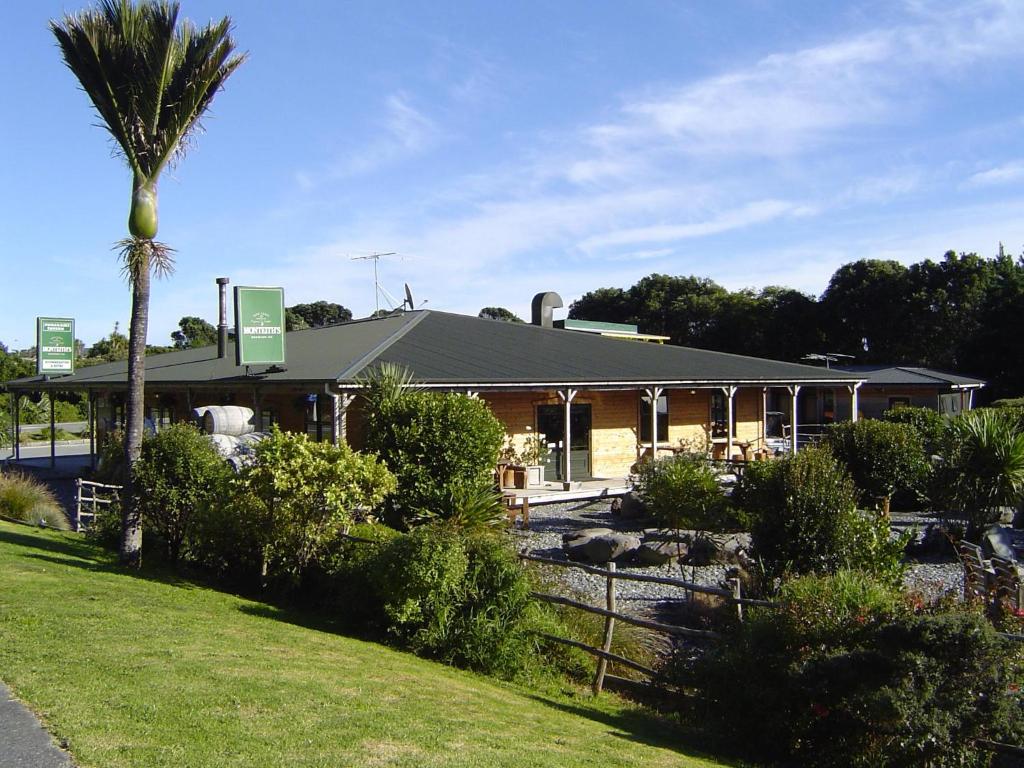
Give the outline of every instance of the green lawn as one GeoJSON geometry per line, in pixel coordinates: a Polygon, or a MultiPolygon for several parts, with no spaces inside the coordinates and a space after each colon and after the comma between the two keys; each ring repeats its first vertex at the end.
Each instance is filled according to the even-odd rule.
{"type": "Polygon", "coordinates": [[[153,572],[139,578],[119,571],[107,556],[78,537],[0,522],[0,678],[40,715],[57,738],[66,739],[78,764],[88,766],[360,766],[714,766],[722,763],[694,757],[674,738],[675,728],[608,696],[595,703],[583,694],[541,694],[439,665],[377,645],[304,626],[304,617],[153,572]]]}

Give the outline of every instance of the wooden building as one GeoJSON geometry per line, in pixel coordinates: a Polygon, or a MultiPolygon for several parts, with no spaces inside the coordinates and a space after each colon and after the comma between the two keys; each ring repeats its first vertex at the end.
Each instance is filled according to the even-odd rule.
{"type": "MultiPolygon", "coordinates": [[[[428,390],[462,392],[485,400],[516,442],[541,433],[551,448],[545,477],[566,484],[590,478],[623,478],[640,456],[679,448],[681,442],[710,448],[721,458],[748,455],[764,446],[768,398],[790,402],[794,414],[802,387],[826,389],[852,406],[848,412],[857,414],[857,391],[865,379],[861,374],[569,330],[544,325],[510,323],[429,310],[420,310],[288,333],[288,362],[283,366],[239,368],[230,343],[221,357],[216,347],[183,350],[146,358],[147,421],[154,428],[189,417],[193,407],[232,403],[254,408],[260,429],[275,423],[287,430],[304,431],[317,438],[360,444],[359,378],[384,361],[403,366],[428,390]]],[[[11,392],[74,391],[88,393],[91,416],[99,435],[123,423],[127,364],[120,362],[82,368],[62,378],[31,377],[7,383],[11,392]]]]}

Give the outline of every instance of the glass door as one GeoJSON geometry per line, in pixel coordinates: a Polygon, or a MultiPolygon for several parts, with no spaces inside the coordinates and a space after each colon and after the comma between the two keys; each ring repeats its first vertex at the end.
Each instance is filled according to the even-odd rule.
{"type": "MultiPolygon", "coordinates": [[[[563,405],[539,405],[537,409],[537,432],[543,435],[549,450],[544,466],[544,481],[561,481],[563,472],[564,422],[565,409],[563,405]]],[[[571,427],[571,473],[574,480],[590,479],[591,475],[591,458],[590,443],[592,419],[590,404],[573,404],[570,411],[571,427]]]]}

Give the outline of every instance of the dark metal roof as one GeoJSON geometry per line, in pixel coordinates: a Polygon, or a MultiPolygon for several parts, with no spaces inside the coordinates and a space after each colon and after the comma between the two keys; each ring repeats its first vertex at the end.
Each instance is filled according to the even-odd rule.
{"type": "MultiPolygon", "coordinates": [[[[246,382],[348,384],[380,362],[391,362],[408,368],[419,382],[427,386],[522,387],[560,385],[622,386],[644,384],[714,385],[719,384],[840,384],[861,381],[864,377],[842,371],[690,348],[644,343],[570,331],[470,317],[431,310],[420,310],[392,316],[288,333],[286,371],[268,374],[253,367],[259,378],[249,377],[234,362],[233,344],[224,359],[217,359],[215,346],[151,356],[146,359],[146,383],[158,385],[233,385],[246,382]]],[[[124,386],[128,364],[119,362],[78,369],[74,375],[45,381],[35,377],[9,382],[8,387],[18,389],[124,386]]]]}
{"type": "Polygon", "coordinates": [[[867,385],[892,386],[968,388],[976,388],[985,386],[986,382],[979,379],[922,367],[874,365],[833,367],[833,370],[841,370],[864,377],[867,385]]]}

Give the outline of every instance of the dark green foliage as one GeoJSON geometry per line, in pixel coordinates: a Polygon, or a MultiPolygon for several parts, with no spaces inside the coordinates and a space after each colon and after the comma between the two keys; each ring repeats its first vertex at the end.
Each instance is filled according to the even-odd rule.
{"type": "Polygon", "coordinates": [[[940,453],[942,460],[937,468],[935,485],[940,502],[953,518],[967,521],[967,539],[976,542],[982,530],[999,518],[1001,507],[1019,504],[1024,494],[1024,433],[1014,409],[982,409],[961,414],[949,424],[940,453]]]}
{"type": "Polygon", "coordinates": [[[689,454],[680,454],[641,463],[631,479],[648,512],[660,526],[707,531],[720,531],[728,526],[727,516],[729,509],[726,497],[711,462],[704,456],[689,454]]]}
{"type": "Polygon", "coordinates": [[[844,464],[862,495],[862,501],[880,502],[887,512],[889,499],[898,491],[921,487],[928,473],[928,466],[920,433],[914,426],[871,419],[852,422],[843,422],[830,426],[824,440],[838,460],[844,464]]]}
{"type": "MultiPolygon", "coordinates": [[[[312,303],[300,304],[287,308],[287,312],[301,319],[304,325],[300,327],[319,327],[348,321],[352,319],[352,311],[340,304],[321,300],[312,303]]],[[[300,328],[289,328],[296,330],[300,328]]]]}
{"type": "Polygon", "coordinates": [[[904,540],[890,539],[888,522],[884,519],[858,511],[856,507],[856,491],[852,480],[826,446],[811,446],[801,450],[796,456],[749,465],[734,493],[733,500],[752,520],[752,542],[755,557],[759,559],[769,579],[787,574],[832,573],[845,568],[862,569],[890,583],[899,583],[903,570],[901,563],[904,540]]]}
{"type": "Polygon", "coordinates": [[[734,750],[738,745],[749,757],[779,765],[829,767],[852,766],[987,766],[991,756],[974,746],[975,738],[992,738],[1020,743],[1021,707],[1016,697],[1017,655],[982,616],[966,613],[915,616],[901,605],[898,594],[857,574],[841,572],[830,578],[806,577],[786,585],[779,597],[779,609],[755,611],[683,674],[702,691],[705,716],[713,732],[734,750]]]}
{"type": "Polygon", "coordinates": [[[516,323],[521,323],[524,321],[507,308],[501,307],[483,307],[478,314],[480,318],[497,320],[516,323]]]}
{"type": "Polygon", "coordinates": [[[179,329],[171,333],[171,337],[174,342],[174,349],[184,349],[215,345],[218,341],[218,332],[216,327],[202,318],[191,316],[184,316],[179,321],[179,329]]]}
{"type": "Polygon", "coordinates": [[[385,516],[390,525],[406,526],[420,519],[446,518],[452,515],[457,501],[469,499],[492,485],[492,475],[504,438],[504,428],[482,400],[451,393],[441,394],[424,392],[413,387],[407,374],[401,371],[382,369],[365,382],[364,395],[367,405],[367,448],[377,453],[398,480],[398,491],[385,502],[385,516]]]}
{"type": "Polygon", "coordinates": [[[163,542],[168,559],[175,564],[191,544],[194,520],[212,505],[223,502],[232,473],[229,465],[220,455],[208,437],[191,424],[179,423],[143,439],[141,456],[134,466],[134,502],[149,529],[163,542]]]}
{"type": "Polygon", "coordinates": [[[534,658],[534,641],[529,632],[545,614],[530,598],[530,582],[508,543],[497,536],[464,531],[446,524],[434,524],[418,526],[404,534],[378,527],[385,533],[374,533],[361,525],[356,535],[374,539],[373,543],[345,542],[334,561],[335,590],[333,603],[340,619],[354,626],[371,622],[401,644],[422,655],[487,673],[509,678],[528,671],[529,666],[544,663],[534,658]]]}
{"type": "Polygon", "coordinates": [[[941,444],[946,425],[945,419],[936,411],[930,408],[899,405],[886,411],[882,417],[882,421],[911,426],[917,431],[921,439],[925,454],[929,457],[937,453],[941,444]]]}

